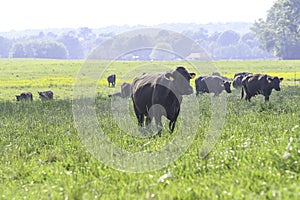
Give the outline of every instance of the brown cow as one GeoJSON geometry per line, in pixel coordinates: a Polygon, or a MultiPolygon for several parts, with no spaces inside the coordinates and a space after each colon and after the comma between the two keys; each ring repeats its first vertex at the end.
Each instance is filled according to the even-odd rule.
{"type": "Polygon", "coordinates": [[[241,99],[243,99],[245,90],[246,95],[245,99],[249,101],[250,101],[252,97],[258,94],[263,94],[261,95],[265,96],[265,101],[268,101],[272,91],[272,89],[275,89],[276,91],[280,91],[280,82],[284,79],[282,78],[278,78],[277,76],[273,77],[266,74],[256,74],[254,75],[249,75],[243,78],[242,83],[242,90],[241,99]]]}

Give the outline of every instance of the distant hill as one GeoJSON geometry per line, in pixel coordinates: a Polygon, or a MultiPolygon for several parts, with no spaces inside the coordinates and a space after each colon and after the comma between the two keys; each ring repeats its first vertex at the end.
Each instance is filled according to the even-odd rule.
{"type": "MultiPolygon", "coordinates": [[[[203,29],[207,30],[209,34],[216,32],[223,32],[227,30],[232,30],[242,35],[250,31],[250,27],[254,24],[245,22],[230,22],[228,23],[211,23],[207,24],[185,23],[165,23],[152,26],[137,25],[133,26],[126,25],[120,26],[111,26],[100,28],[91,28],[94,33],[99,34],[112,33],[116,34],[136,29],[147,28],[151,27],[152,28],[159,28],[174,31],[181,33],[183,31],[196,31],[202,28],[203,29]]],[[[49,29],[31,29],[19,31],[0,32],[0,36],[11,39],[14,38],[18,38],[33,35],[37,35],[41,32],[47,33],[51,32],[55,34],[59,35],[66,32],[72,31],[76,31],[79,29],[71,28],[61,28],[63,29],[55,28],[51,28],[49,29]]]]}

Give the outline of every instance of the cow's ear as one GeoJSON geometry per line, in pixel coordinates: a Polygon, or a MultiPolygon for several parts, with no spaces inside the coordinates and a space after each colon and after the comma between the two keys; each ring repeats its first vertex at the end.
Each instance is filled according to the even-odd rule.
{"type": "Polygon", "coordinates": [[[283,81],[284,78],[282,76],[280,79],[280,82],[283,81]]]}
{"type": "Polygon", "coordinates": [[[223,80],[219,82],[222,87],[224,86],[225,81],[223,80]]]}
{"type": "Polygon", "coordinates": [[[166,78],[170,80],[174,80],[173,74],[169,72],[168,71],[165,75],[166,78]]]}
{"type": "Polygon", "coordinates": [[[189,73],[191,77],[191,79],[195,78],[196,76],[196,74],[194,73],[189,73]]]}

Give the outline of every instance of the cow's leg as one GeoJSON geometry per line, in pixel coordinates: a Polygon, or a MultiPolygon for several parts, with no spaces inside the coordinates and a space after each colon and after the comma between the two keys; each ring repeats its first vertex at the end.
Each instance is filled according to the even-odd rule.
{"type": "Polygon", "coordinates": [[[155,120],[156,126],[158,133],[159,136],[161,136],[162,127],[161,116],[155,116],[155,120]]]}
{"type": "Polygon", "coordinates": [[[265,97],[265,102],[269,101],[269,96],[267,94],[265,97]]]}
{"type": "Polygon", "coordinates": [[[242,85],[241,95],[241,99],[243,99],[244,95],[244,89],[242,85]]]}
{"type": "Polygon", "coordinates": [[[247,94],[246,93],[246,98],[245,99],[249,101],[250,103],[251,101],[251,96],[247,94]]]}
{"type": "Polygon", "coordinates": [[[175,127],[176,121],[177,120],[173,121],[170,121],[169,124],[169,129],[172,134],[173,132],[175,127]]]}
{"type": "Polygon", "coordinates": [[[144,115],[142,114],[141,113],[138,117],[138,124],[140,128],[142,128],[144,124],[144,115]]]}
{"type": "Polygon", "coordinates": [[[134,106],[133,105],[136,116],[138,120],[138,124],[139,128],[143,127],[144,118],[144,114],[140,114],[137,109],[135,105],[134,106]]]}
{"type": "Polygon", "coordinates": [[[146,117],[146,126],[148,126],[151,122],[151,117],[147,116],[146,117]]]}
{"type": "Polygon", "coordinates": [[[215,94],[214,92],[214,97],[218,97],[219,95],[219,93],[217,91],[215,94]]]}
{"type": "Polygon", "coordinates": [[[152,119],[148,114],[146,117],[145,124],[146,122],[146,128],[151,128],[148,126],[150,126],[152,119]]]}

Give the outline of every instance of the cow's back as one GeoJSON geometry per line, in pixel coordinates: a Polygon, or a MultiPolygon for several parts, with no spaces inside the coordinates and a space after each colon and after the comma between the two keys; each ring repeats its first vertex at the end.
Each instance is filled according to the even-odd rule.
{"type": "Polygon", "coordinates": [[[221,93],[224,89],[225,88],[220,85],[222,85],[224,80],[221,78],[217,76],[209,76],[205,77],[202,81],[204,81],[207,86],[209,92],[216,93],[221,93]]]}
{"type": "Polygon", "coordinates": [[[265,88],[268,84],[267,79],[267,75],[265,74],[256,74],[251,76],[246,76],[248,77],[246,83],[245,82],[248,91],[252,94],[255,94],[259,92],[265,88]]]}
{"type": "MultiPolygon", "coordinates": [[[[170,83],[171,85],[171,81],[166,79],[164,74],[160,74],[158,73],[156,74],[145,74],[139,77],[135,78],[131,86],[132,98],[137,109],[142,113],[147,113],[147,111],[152,105],[157,104],[158,104],[166,108],[170,97],[169,94],[172,89],[170,83]]],[[[174,95],[176,98],[175,94],[174,95]]]]}
{"type": "Polygon", "coordinates": [[[145,74],[135,78],[131,86],[131,93],[132,99],[134,103],[135,107],[139,113],[147,113],[147,108],[150,109],[152,102],[152,97],[154,89],[154,85],[157,80],[157,75],[149,74],[145,74]]]}
{"type": "Polygon", "coordinates": [[[206,76],[199,76],[195,81],[196,92],[198,93],[199,92],[208,92],[208,90],[206,84],[203,80],[205,77],[206,76]]]}
{"type": "Polygon", "coordinates": [[[131,84],[124,82],[121,86],[121,96],[124,98],[126,98],[130,96],[131,92],[131,84]]]}

